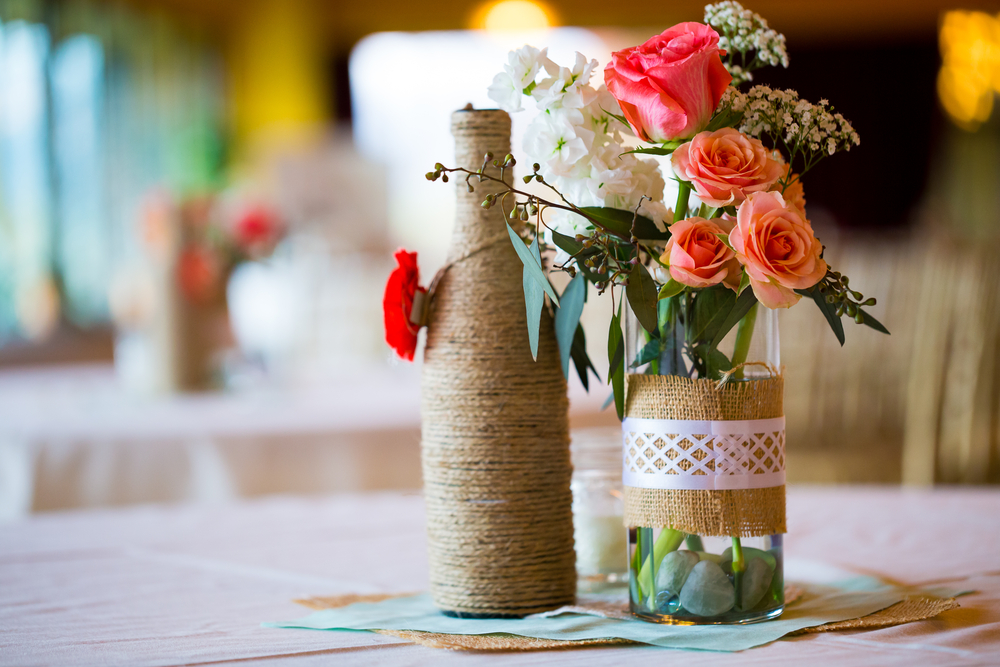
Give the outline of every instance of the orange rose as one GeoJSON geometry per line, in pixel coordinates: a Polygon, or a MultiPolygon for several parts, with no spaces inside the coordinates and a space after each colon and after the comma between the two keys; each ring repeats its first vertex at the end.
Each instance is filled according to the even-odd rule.
{"type": "Polygon", "coordinates": [[[716,208],[742,202],[750,193],[769,190],[782,174],[782,164],[775,160],[759,140],[747,136],[732,128],[724,128],[713,132],[702,132],[673,152],[671,160],[675,172],[680,179],[690,182],[699,198],[705,203],[716,208]]]}
{"type": "Polygon", "coordinates": [[[724,281],[733,271],[734,252],[721,241],[717,234],[727,233],[716,221],[698,217],[692,217],[672,224],[670,228],[671,236],[664,251],[661,261],[669,265],[669,271],[672,278],[679,283],[696,288],[708,287],[724,281]]]}
{"type": "Polygon", "coordinates": [[[793,290],[811,288],[826,274],[827,266],[821,256],[822,246],[815,236],[809,222],[777,192],[761,192],[751,194],[738,209],[736,226],[728,237],[736,252],[738,260],[745,267],[755,294],[760,302],[769,308],[786,308],[795,304],[800,298],[793,290]]]}

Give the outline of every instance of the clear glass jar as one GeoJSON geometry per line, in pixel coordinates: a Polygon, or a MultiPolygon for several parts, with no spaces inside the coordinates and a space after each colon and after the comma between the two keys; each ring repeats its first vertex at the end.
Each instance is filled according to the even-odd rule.
{"type": "MultiPolygon", "coordinates": [[[[774,618],[782,614],[784,601],[782,534],[753,537],[690,534],[666,526],[642,526],[628,530],[630,610],[643,619],[670,624],[718,624],[749,623],[774,618]]],[[[727,383],[753,382],[775,376],[780,366],[777,314],[757,303],[714,349],[710,344],[711,322],[704,324],[713,311],[706,301],[700,314],[697,302],[707,291],[687,292],[658,302],[659,327],[656,336],[645,330],[631,312],[626,319],[626,367],[629,374],[668,375],[719,380],[726,378],[727,383]]]]}
{"type": "Polygon", "coordinates": [[[574,469],[571,484],[573,499],[573,512],[576,564],[579,588],[585,592],[594,592],[627,586],[629,578],[627,537],[622,530],[623,521],[622,468],[620,437],[618,430],[603,428],[574,430],[571,446],[572,461],[574,469]]]}

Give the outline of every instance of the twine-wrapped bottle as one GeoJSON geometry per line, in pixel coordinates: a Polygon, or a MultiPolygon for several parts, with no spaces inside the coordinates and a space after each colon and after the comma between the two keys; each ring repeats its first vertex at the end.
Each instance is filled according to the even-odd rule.
{"type": "MultiPolygon", "coordinates": [[[[422,458],[429,544],[431,591],[437,606],[447,614],[465,616],[520,616],[556,608],[574,601],[576,580],[571,505],[567,394],[551,318],[543,314],[536,362],[530,355],[522,282],[522,265],[510,243],[500,206],[487,210],[480,206],[487,194],[500,191],[499,184],[473,181],[475,192],[469,192],[464,181],[458,182],[456,218],[447,268],[436,288],[430,310],[422,380],[422,458]]],[[[510,151],[510,118],[504,111],[469,109],[452,114],[457,165],[478,171],[487,152],[501,158],[510,151]]]]}

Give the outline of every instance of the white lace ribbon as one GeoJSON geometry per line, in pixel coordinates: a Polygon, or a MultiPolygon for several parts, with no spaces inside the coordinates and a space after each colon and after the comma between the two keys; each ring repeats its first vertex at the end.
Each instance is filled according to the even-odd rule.
{"type": "Polygon", "coordinates": [[[711,421],[626,418],[623,422],[623,482],[625,486],[656,489],[720,490],[753,489],[780,486],[785,483],[785,418],[735,421],[711,421]]]}

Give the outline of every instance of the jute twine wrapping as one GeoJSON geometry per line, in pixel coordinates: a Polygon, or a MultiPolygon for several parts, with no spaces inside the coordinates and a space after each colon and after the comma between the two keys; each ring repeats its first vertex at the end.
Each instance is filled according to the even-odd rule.
{"type": "MultiPolygon", "coordinates": [[[[786,533],[785,504],[785,489],[784,485],[773,488],[729,490],[671,490],[624,487],[624,523],[629,527],[668,527],[703,536],[729,536],[750,537],[786,533]]],[[[627,378],[625,416],[634,418],[726,421],[776,418],[783,416],[783,376],[745,382],[730,382],[719,388],[714,380],[654,375],[629,374],[627,378]]]]}
{"type": "MultiPolygon", "coordinates": [[[[562,640],[544,639],[507,634],[473,635],[456,635],[406,630],[376,630],[377,633],[392,636],[434,648],[489,651],[525,651],[582,648],[597,645],[634,644],[629,640],[614,638],[604,638],[580,640],[562,640]]],[[[958,602],[953,598],[942,599],[923,596],[912,596],[887,608],[864,617],[809,627],[790,633],[790,636],[844,630],[874,629],[894,626],[932,618],[946,611],[959,607],[958,602]]],[[[314,610],[337,608],[358,602],[376,602],[396,596],[380,594],[376,595],[349,595],[307,598],[295,601],[314,610]]],[[[786,607],[795,600],[786,592],[786,607]]],[[[627,605],[622,605],[622,612],[627,611],[627,605]]]]}
{"type": "MultiPolygon", "coordinates": [[[[550,315],[543,313],[537,362],[532,360],[528,341],[521,264],[505,233],[505,222],[499,206],[485,211],[480,204],[488,193],[500,191],[496,184],[476,183],[472,194],[461,180],[457,187],[457,210],[448,270],[441,276],[430,311],[422,380],[422,460],[429,546],[431,592],[438,607],[448,612],[495,616],[519,616],[552,609],[574,601],[576,581],[571,504],[567,393],[550,315]]],[[[502,159],[510,150],[510,118],[504,111],[458,111],[451,117],[458,165],[477,171],[487,151],[502,159]]]]}

